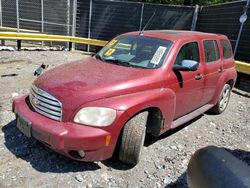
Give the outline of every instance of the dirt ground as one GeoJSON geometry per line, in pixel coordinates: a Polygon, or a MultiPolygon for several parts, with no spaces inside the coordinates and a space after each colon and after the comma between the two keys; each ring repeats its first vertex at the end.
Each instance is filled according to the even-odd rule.
{"type": "Polygon", "coordinates": [[[135,167],[131,167],[112,159],[100,162],[85,163],[83,162],[77,162],[59,155],[42,144],[33,139],[29,139],[22,135],[15,126],[15,119],[14,115],[11,111],[11,105],[12,97],[28,93],[30,85],[36,77],[33,74],[34,70],[42,63],[48,64],[50,68],[66,62],[86,57],[82,52],[55,52],[50,51],[42,52],[38,51],[4,52],[0,52],[0,187],[97,187],[187,187],[186,178],[186,171],[188,162],[192,154],[198,149],[205,146],[212,145],[226,148],[242,160],[250,165],[250,96],[249,91],[250,85],[248,81],[243,81],[238,89],[233,89],[231,100],[227,109],[222,115],[213,115],[205,114],[173,131],[167,133],[158,138],[151,138],[147,137],[146,140],[140,163],[135,167]]]}

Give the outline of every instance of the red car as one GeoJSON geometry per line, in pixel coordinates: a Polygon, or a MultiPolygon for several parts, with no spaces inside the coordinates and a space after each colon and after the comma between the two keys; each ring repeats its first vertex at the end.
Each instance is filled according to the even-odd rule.
{"type": "Polygon", "coordinates": [[[37,78],[31,87],[30,94],[13,101],[13,110],[17,118],[17,127],[28,137],[33,137],[58,152],[75,160],[88,161],[105,160],[112,156],[116,147],[119,147],[119,157],[121,161],[132,164],[137,164],[143,147],[146,132],[154,136],[158,136],[196,117],[210,109],[217,114],[222,113],[226,108],[229,101],[231,90],[236,80],[236,71],[230,43],[227,37],[223,35],[186,31],[160,31],[133,32],[121,35],[113,39],[97,55],[82,60],[62,65],[46,72],[37,78]]]}

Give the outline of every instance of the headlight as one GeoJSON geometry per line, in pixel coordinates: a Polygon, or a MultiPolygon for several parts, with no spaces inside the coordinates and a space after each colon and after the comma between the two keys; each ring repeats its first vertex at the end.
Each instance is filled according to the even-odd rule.
{"type": "Polygon", "coordinates": [[[74,122],[87,125],[100,126],[107,126],[111,124],[112,124],[116,117],[116,112],[114,109],[102,107],[85,107],[87,108],[83,108],[75,115],[74,120],[74,122]]]}

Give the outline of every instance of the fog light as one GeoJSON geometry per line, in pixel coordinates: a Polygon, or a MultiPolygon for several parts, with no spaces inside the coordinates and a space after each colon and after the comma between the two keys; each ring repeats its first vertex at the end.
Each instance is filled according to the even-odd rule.
{"type": "Polygon", "coordinates": [[[78,155],[82,158],[86,157],[85,156],[85,152],[82,150],[78,150],[78,155]]]}

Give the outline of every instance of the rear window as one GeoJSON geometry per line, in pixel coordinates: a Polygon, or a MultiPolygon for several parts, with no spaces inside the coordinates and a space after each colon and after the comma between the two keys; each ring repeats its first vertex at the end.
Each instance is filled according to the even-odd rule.
{"type": "Polygon", "coordinates": [[[230,42],[227,40],[223,39],[221,40],[220,40],[223,51],[223,55],[224,59],[227,59],[232,57],[232,53],[231,46],[230,42]]]}
{"type": "Polygon", "coordinates": [[[208,63],[216,61],[220,59],[219,55],[219,51],[217,43],[215,40],[207,40],[203,41],[203,42],[205,54],[205,62],[208,63]]]}

